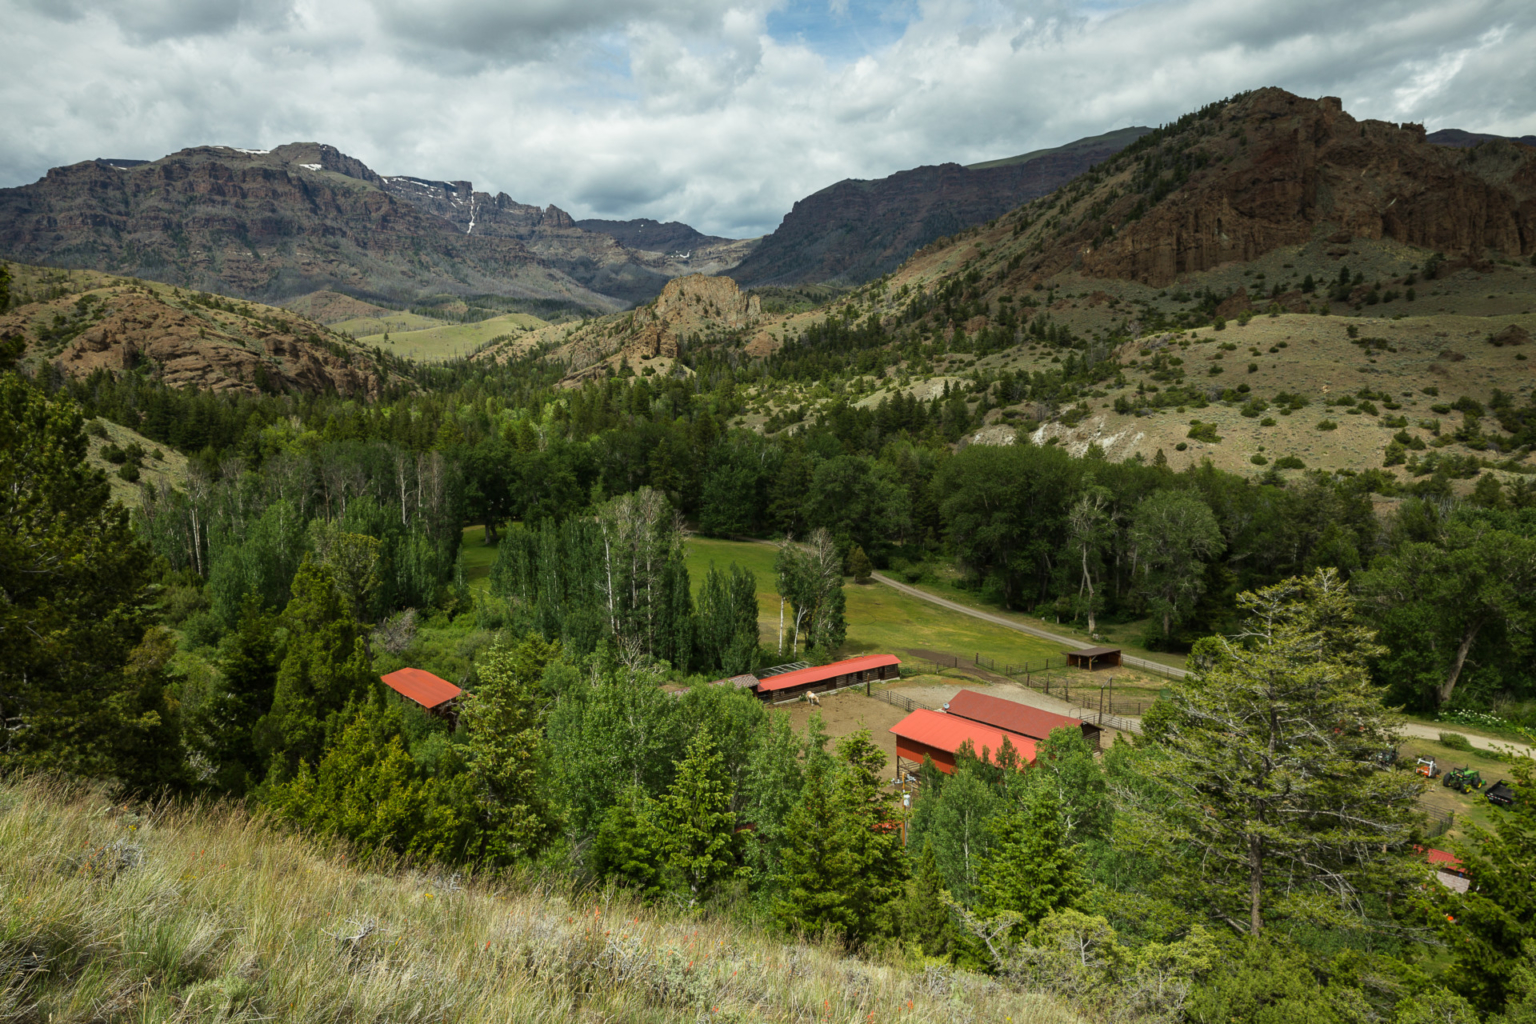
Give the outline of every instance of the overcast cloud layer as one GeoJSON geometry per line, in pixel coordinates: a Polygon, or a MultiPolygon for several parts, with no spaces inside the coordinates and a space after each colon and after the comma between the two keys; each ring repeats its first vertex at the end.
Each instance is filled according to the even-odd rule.
{"type": "Polygon", "coordinates": [[[714,234],[749,236],[771,231],[795,200],[845,177],[877,177],[920,164],[997,158],[1133,124],[1156,124],[1240,90],[1275,84],[1305,95],[1339,95],[1354,115],[1505,134],[1536,133],[1536,4],[1529,0],[1098,0],[922,0],[877,4],[853,0],[442,0],[0,0],[9,71],[0,80],[0,186],[30,182],[53,166],[99,157],[155,158],[200,143],[266,148],[292,141],[328,141],[382,173],[473,180],[479,188],[590,217],[677,219],[714,234]]]}

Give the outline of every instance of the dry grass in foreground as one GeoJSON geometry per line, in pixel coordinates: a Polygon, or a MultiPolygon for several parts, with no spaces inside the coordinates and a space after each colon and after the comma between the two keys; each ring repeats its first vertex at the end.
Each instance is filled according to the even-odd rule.
{"type": "Polygon", "coordinates": [[[97,790],[33,780],[0,787],[0,1019],[30,1021],[580,1021],[1035,1022],[1049,1024],[1077,1019],[1048,997],[1016,992],[982,977],[849,959],[832,948],[784,943],[734,922],[661,913],[603,893],[580,898],[534,883],[499,886],[399,870],[366,870],[349,865],[344,851],[281,833],[233,808],[134,808],[116,804],[97,790]]]}

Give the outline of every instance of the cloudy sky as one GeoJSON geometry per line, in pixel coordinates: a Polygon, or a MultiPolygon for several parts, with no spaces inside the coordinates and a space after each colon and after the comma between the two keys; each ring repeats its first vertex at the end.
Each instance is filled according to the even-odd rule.
{"type": "Polygon", "coordinates": [[[1213,99],[1272,83],[1306,95],[1339,95],[1353,115],[1509,134],[1536,133],[1536,2],[1525,0],[805,0],[0,0],[9,71],[0,80],[0,187],[30,182],[53,166],[101,156],[154,158],[197,143],[265,148],[291,141],[328,141],[382,173],[471,180],[480,188],[584,216],[677,218],[719,235],[748,236],[771,230],[796,199],[845,177],[876,177],[919,164],[997,158],[1133,124],[1156,125],[1213,99]]]}

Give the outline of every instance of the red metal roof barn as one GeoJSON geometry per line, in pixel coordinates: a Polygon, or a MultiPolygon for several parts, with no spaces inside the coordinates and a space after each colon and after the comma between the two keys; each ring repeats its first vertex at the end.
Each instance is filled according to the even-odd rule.
{"type": "Polygon", "coordinates": [[[888,730],[897,736],[897,760],[899,769],[913,771],[920,766],[925,756],[931,757],[938,768],[947,774],[953,774],[956,765],[955,754],[966,741],[970,741],[978,757],[994,762],[1005,740],[1016,750],[1024,762],[1033,764],[1036,754],[1035,742],[1030,738],[956,716],[919,708],[888,730]]]}
{"type": "Polygon", "coordinates": [[[463,693],[459,687],[427,671],[407,667],[382,676],[382,681],[397,693],[429,710],[439,710],[463,693]]]}
{"type": "Polygon", "coordinates": [[[816,666],[765,678],[755,687],[759,697],[765,700],[784,700],[811,691],[826,691],[856,684],[898,677],[900,660],[894,656],[881,654],[863,656],[836,662],[823,666],[816,666]]]}
{"type": "Polygon", "coordinates": [[[1101,728],[1077,718],[1046,711],[1029,705],[968,690],[960,690],[943,707],[948,714],[978,722],[1037,740],[1045,740],[1053,729],[1067,727],[1080,729],[1088,742],[1096,749],[1100,746],[1101,728]]]}

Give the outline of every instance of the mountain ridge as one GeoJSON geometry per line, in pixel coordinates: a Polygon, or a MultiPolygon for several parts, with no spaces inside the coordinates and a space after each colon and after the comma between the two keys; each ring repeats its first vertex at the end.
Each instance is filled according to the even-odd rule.
{"type": "Polygon", "coordinates": [[[990,162],[979,170],[952,163],[911,168],[880,179],[845,179],[797,201],[778,227],[745,259],[728,274],[744,286],[791,285],[824,281],[858,284],[888,273],[925,244],[989,220],[1036,196],[1046,194],[1123,148],[1134,134],[1152,130],[1135,128],[1079,140],[1063,146],[990,162]]]}

